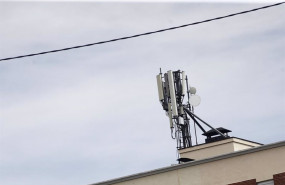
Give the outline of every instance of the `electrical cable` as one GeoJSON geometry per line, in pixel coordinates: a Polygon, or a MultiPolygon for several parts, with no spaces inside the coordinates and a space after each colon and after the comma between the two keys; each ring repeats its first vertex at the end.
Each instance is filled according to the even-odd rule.
{"type": "Polygon", "coordinates": [[[176,138],[174,137],[173,136],[173,127],[171,127],[171,138],[174,139],[176,138]]]}
{"type": "Polygon", "coordinates": [[[143,33],[130,36],[123,37],[114,39],[97,42],[83,45],[73,46],[75,47],[70,47],[59,49],[53,50],[37,53],[30,54],[17,56],[15,57],[4,58],[0,59],[0,61],[4,61],[9,60],[33,56],[46,54],[58,52],[85,47],[102,44],[123,40],[129,39],[142,36],[149,35],[162,32],[173,30],[186,27],[195,25],[203,23],[209,22],[234,16],[248,13],[276,6],[278,6],[285,3],[285,2],[281,2],[279,3],[278,3],[253,9],[236,13],[231,14],[214,18],[209,19],[197,22],[186,24],[182,25],[154,31],[148,32],[143,33]]]}

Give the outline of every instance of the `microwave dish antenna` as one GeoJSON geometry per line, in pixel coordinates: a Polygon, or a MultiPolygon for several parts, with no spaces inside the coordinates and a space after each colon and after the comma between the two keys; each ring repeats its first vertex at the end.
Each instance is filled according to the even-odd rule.
{"type": "Polygon", "coordinates": [[[190,91],[189,89],[190,94],[196,94],[196,88],[194,87],[190,87],[190,91]]]}
{"type": "Polygon", "coordinates": [[[200,96],[193,94],[195,95],[191,95],[189,101],[190,105],[194,106],[195,107],[199,105],[201,101],[201,100],[200,96]]]}

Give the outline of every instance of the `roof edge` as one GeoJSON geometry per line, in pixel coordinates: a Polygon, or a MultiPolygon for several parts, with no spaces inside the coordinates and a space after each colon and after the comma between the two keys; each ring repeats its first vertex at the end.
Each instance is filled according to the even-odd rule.
{"type": "Polygon", "coordinates": [[[199,160],[187,163],[177,165],[168,167],[160,168],[153,170],[139,173],[131,175],[113,179],[96,183],[90,184],[91,185],[110,185],[116,183],[120,183],[126,181],[135,179],[139,178],[158,174],[166,172],[180,169],[188,167],[197,165],[211,162],[238,156],[257,152],[274,148],[285,146],[285,140],[281,141],[270,144],[259,146],[252,148],[244,150],[234,152],[217,156],[199,160]]]}
{"type": "MultiPolygon", "coordinates": [[[[232,136],[230,137],[229,137],[223,140],[219,140],[221,141],[225,141],[229,139],[237,139],[249,142],[261,145],[265,145],[264,144],[249,140],[237,137],[232,136]]],[[[194,145],[193,147],[206,145],[211,143],[200,143],[202,144],[194,145]]],[[[184,148],[182,149],[177,149],[179,150],[183,150],[188,148],[184,148]]],[[[214,141],[213,143],[215,143],[214,141]]]]}
{"type": "Polygon", "coordinates": [[[237,137],[232,137],[230,138],[234,138],[242,140],[253,143],[261,145],[265,145],[264,144],[257,142],[245,139],[237,137]]]}

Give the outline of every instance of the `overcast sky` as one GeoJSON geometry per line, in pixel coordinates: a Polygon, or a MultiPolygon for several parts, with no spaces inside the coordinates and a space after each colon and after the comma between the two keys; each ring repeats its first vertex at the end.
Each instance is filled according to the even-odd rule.
{"type": "MultiPolygon", "coordinates": [[[[166,166],[176,163],[176,142],[171,139],[168,119],[159,103],[155,77],[161,67],[163,71],[180,69],[185,71],[190,79],[190,85],[197,88],[197,94],[202,98],[202,102],[195,110],[196,114],[215,127],[224,127],[233,131],[230,135],[266,144],[284,140],[285,102],[285,61],[285,5],[230,18],[167,32],[112,43],[45,55],[0,62],[0,184],[11,185],[83,185],[166,166]]],[[[193,22],[259,7],[269,4],[255,3],[143,3],[111,2],[107,3],[93,2],[0,2],[0,58],[3,58],[84,44],[116,38],[193,22]]],[[[199,136],[199,143],[203,142],[203,138],[199,136]]]]}

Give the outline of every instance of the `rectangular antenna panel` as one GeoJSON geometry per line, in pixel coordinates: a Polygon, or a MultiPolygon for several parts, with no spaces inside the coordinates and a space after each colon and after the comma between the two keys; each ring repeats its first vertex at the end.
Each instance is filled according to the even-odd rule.
{"type": "Polygon", "coordinates": [[[169,86],[170,94],[172,109],[172,113],[174,117],[177,117],[178,115],[177,108],[176,99],[176,95],[174,85],[173,74],[171,70],[169,71],[168,72],[168,78],[169,86]]]}
{"type": "Polygon", "coordinates": [[[184,119],[181,117],[179,117],[179,124],[184,124],[184,119]]]}
{"type": "Polygon", "coordinates": [[[182,95],[185,95],[186,93],[186,78],[185,71],[182,71],[182,95]]]}
{"type": "Polygon", "coordinates": [[[163,84],[165,89],[165,93],[166,97],[170,97],[169,88],[168,76],[166,72],[164,75],[164,80],[165,82],[163,84]]]}
{"type": "Polygon", "coordinates": [[[159,97],[159,101],[162,101],[164,98],[163,91],[162,76],[161,74],[160,74],[156,76],[157,80],[158,93],[159,97]]]}
{"type": "Polygon", "coordinates": [[[183,115],[184,113],[184,111],[183,106],[180,106],[179,109],[179,115],[183,115]]]}

